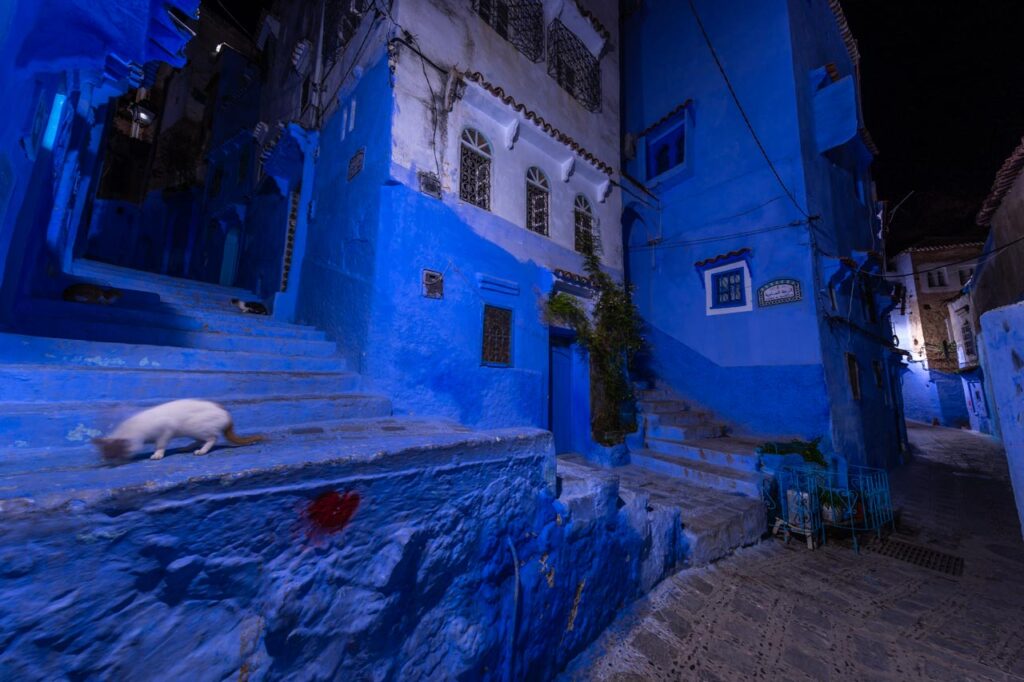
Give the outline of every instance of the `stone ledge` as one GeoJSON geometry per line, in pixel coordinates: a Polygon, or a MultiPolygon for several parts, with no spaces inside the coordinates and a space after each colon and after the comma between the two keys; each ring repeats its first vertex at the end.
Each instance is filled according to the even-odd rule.
{"type": "Polygon", "coordinates": [[[169,455],[160,462],[142,458],[123,465],[32,472],[0,476],[0,517],[10,518],[29,513],[59,510],[78,512],[95,505],[116,503],[141,497],[191,495],[235,485],[260,486],[271,483],[279,485],[304,475],[317,478],[338,477],[343,471],[356,473],[490,461],[498,457],[536,457],[536,451],[551,451],[551,433],[531,428],[472,431],[454,423],[396,418],[335,423],[311,439],[295,433],[293,443],[275,440],[244,447],[222,447],[205,456],[196,456],[187,451],[169,455]]]}

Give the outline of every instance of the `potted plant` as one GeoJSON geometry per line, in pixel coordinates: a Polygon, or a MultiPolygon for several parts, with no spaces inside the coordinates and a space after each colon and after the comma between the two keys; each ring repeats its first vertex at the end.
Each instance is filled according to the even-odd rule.
{"type": "Polygon", "coordinates": [[[849,501],[844,491],[834,489],[825,487],[821,489],[819,493],[819,498],[821,506],[822,519],[825,523],[834,524],[842,523],[848,516],[849,501]]]}

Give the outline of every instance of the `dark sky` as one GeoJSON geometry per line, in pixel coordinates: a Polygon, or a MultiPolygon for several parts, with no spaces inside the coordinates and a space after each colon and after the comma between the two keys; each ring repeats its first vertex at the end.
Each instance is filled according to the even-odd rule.
{"type": "Polygon", "coordinates": [[[842,4],[860,48],[863,101],[867,126],[882,152],[873,167],[881,198],[897,202],[912,190],[917,191],[893,225],[895,240],[908,243],[929,236],[956,236],[958,223],[968,238],[978,203],[987,195],[996,172],[1024,135],[1024,0],[842,0],[842,4]],[[929,207],[956,218],[948,221],[936,220],[929,207]]]}

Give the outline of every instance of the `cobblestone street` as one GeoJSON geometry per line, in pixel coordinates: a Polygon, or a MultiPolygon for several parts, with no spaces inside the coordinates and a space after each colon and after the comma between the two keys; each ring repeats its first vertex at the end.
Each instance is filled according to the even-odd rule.
{"type": "Polygon", "coordinates": [[[963,575],[955,576],[868,551],[859,554],[837,542],[811,552],[799,541],[768,540],[708,567],[681,572],[640,601],[568,668],[563,680],[909,680],[1024,680],[1024,546],[1007,476],[1004,453],[990,439],[973,433],[910,423],[913,462],[891,473],[894,503],[901,517],[895,539],[963,558],[963,575]]]}

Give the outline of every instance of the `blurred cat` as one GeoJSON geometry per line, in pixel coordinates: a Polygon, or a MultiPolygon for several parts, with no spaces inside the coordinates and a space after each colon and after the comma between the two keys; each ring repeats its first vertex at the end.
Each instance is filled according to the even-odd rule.
{"type": "Polygon", "coordinates": [[[256,301],[243,301],[236,298],[231,299],[231,303],[238,308],[241,312],[249,314],[268,315],[269,313],[266,307],[263,303],[256,301]]]}
{"type": "Polygon", "coordinates": [[[65,288],[62,296],[64,301],[74,302],[107,305],[114,303],[123,295],[120,290],[112,288],[105,288],[89,283],[75,283],[65,288]]]}
{"type": "Polygon", "coordinates": [[[210,401],[191,399],[182,399],[165,403],[140,412],[125,420],[107,437],[92,439],[105,459],[122,459],[127,458],[142,450],[145,443],[155,443],[156,449],[149,459],[158,460],[163,458],[169,442],[177,437],[190,437],[203,443],[202,447],[195,451],[196,455],[206,455],[222,434],[233,445],[247,445],[261,441],[264,437],[257,435],[242,437],[234,433],[231,415],[220,405],[210,401]]]}

